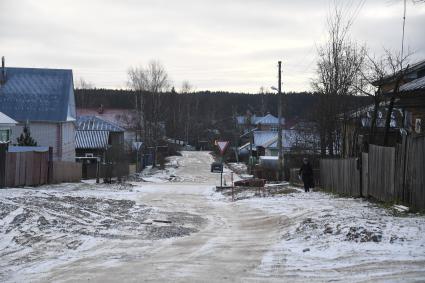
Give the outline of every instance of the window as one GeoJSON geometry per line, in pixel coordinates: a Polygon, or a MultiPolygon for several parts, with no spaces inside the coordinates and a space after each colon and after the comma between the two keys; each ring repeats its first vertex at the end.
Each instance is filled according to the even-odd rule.
{"type": "Polygon", "coordinates": [[[415,132],[419,134],[421,133],[422,127],[422,119],[416,119],[415,124],[415,132]]]}
{"type": "Polygon", "coordinates": [[[6,142],[10,140],[10,130],[8,129],[0,129],[0,142],[6,142]]]}
{"type": "Polygon", "coordinates": [[[272,125],[271,127],[271,131],[276,131],[277,133],[278,130],[278,126],[276,125],[272,125]]]}

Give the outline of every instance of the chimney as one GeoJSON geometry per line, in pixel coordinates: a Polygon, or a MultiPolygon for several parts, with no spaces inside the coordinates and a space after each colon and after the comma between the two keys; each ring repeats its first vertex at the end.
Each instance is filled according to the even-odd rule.
{"type": "Polygon", "coordinates": [[[5,58],[6,57],[2,56],[2,64],[1,71],[0,84],[4,84],[6,81],[6,77],[5,62],[5,58]]]}

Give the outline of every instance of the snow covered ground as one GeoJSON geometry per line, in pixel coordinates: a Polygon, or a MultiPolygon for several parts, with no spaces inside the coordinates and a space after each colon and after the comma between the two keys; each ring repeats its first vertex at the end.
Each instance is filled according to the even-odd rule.
{"type": "Polygon", "coordinates": [[[278,197],[269,197],[263,198],[257,197],[244,199],[239,202],[271,213],[277,213],[289,219],[281,233],[281,239],[264,255],[261,263],[256,270],[259,274],[268,277],[278,277],[283,274],[287,277],[305,277],[323,281],[338,280],[358,281],[369,280],[398,281],[421,280],[425,279],[425,217],[417,215],[398,214],[390,209],[385,209],[365,200],[335,197],[329,194],[319,192],[305,193],[301,190],[287,194],[283,194],[278,197]]]}
{"type": "Polygon", "coordinates": [[[89,251],[100,244],[124,241],[141,241],[150,242],[160,239],[186,236],[196,231],[204,221],[200,216],[176,211],[172,213],[156,209],[145,205],[137,199],[139,193],[138,188],[127,185],[81,184],[65,184],[34,189],[33,188],[0,190],[0,281],[11,279],[18,281],[22,273],[37,273],[61,264],[80,258],[82,253],[89,251]]]}
{"type": "MultiPolygon", "coordinates": [[[[205,152],[183,152],[183,156],[171,157],[164,171],[150,168],[124,185],[107,185],[90,182],[33,188],[0,190],[0,282],[78,282],[82,281],[109,282],[171,281],[178,282],[243,282],[250,281],[277,282],[334,281],[365,282],[388,282],[422,281],[425,277],[425,217],[421,215],[399,213],[360,199],[341,198],[319,192],[306,193],[288,184],[268,186],[264,191],[244,189],[235,190],[237,201],[232,202],[230,191],[217,192],[214,187],[220,183],[219,175],[210,172],[211,155],[205,152]]],[[[230,184],[231,170],[225,167],[225,183],[230,184]]],[[[241,165],[229,165],[235,167],[243,169],[241,165]]]]}

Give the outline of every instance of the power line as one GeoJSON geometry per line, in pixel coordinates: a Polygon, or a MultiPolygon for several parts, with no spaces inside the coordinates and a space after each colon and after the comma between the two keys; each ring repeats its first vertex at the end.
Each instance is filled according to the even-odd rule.
{"type": "Polygon", "coordinates": [[[406,0],[404,0],[404,9],[403,18],[402,35],[401,52],[401,59],[400,57],[401,63],[401,67],[402,69],[402,65],[404,53],[404,46],[405,30],[406,13],[406,0]]]}

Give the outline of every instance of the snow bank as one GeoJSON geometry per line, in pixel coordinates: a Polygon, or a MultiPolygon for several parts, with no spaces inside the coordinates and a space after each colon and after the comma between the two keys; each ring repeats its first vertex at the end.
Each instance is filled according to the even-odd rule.
{"type": "Polygon", "coordinates": [[[415,269],[415,261],[420,267],[425,260],[425,217],[415,215],[395,216],[391,210],[384,209],[362,199],[336,198],[331,195],[319,192],[307,193],[299,192],[272,198],[252,198],[243,200],[237,203],[246,205],[282,216],[282,239],[266,253],[257,271],[260,275],[271,276],[278,274],[297,274],[297,276],[313,276],[324,280],[333,279],[346,279],[347,272],[353,272],[351,279],[356,280],[370,279],[376,276],[390,276],[405,271],[398,269],[391,268],[391,262],[396,262],[398,266],[404,266],[411,271],[415,269]],[[369,272],[354,272],[360,266],[364,267],[370,265],[369,272]]]}

